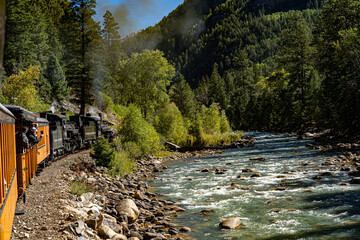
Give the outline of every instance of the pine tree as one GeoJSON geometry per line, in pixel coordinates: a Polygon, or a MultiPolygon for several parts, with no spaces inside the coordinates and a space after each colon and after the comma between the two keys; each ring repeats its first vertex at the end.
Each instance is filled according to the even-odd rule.
{"type": "Polygon", "coordinates": [[[64,72],[56,56],[55,55],[51,55],[48,62],[46,71],[45,72],[45,76],[48,80],[51,86],[51,92],[52,100],[55,100],[59,102],[63,101],[68,95],[67,83],[64,72]]]}
{"type": "Polygon", "coordinates": [[[174,85],[171,87],[169,92],[171,100],[172,101],[174,102],[184,117],[191,119],[195,116],[196,107],[197,103],[196,102],[195,95],[190,86],[186,81],[183,75],[180,74],[180,75],[175,81],[174,85]]]}
{"type": "Polygon", "coordinates": [[[100,33],[100,25],[92,19],[95,14],[96,0],[73,0],[69,6],[63,19],[63,26],[62,33],[66,47],[66,53],[64,59],[67,64],[66,69],[66,73],[68,80],[70,86],[74,92],[80,99],[80,114],[85,114],[85,110],[86,104],[90,103],[93,97],[94,70],[96,57],[97,57],[96,50],[100,44],[99,42],[101,38],[100,33]]]}
{"type": "Polygon", "coordinates": [[[360,124],[360,62],[359,58],[360,50],[359,46],[360,12],[360,1],[356,0],[352,1],[348,0],[330,0],[326,2],[320,16],[317,26],[318,38],[319,40],[317,45],[319,53],[319,70],[324,77],[322,84],[322,110],[323,118],[326,120],[327,126],[354,133],[359,132],[360,124]]]}
{"type": "Polygon", "coordinates": [[[306,93],[309,87],[310,78],[310,74],[313,68],[313,63],[314,49],[311,45],[312,38],[310,29],[307,25],[303,17],[298,12],[294,12],[290,17],[281,34],[280,45],[277,61],[279,70],[283,68],[290,73],[290,90],[294,98],[293,107],[288,113],[294,115],[294,124],[301,124],[303,118],[304,110],[306,106],[306,93]]]}
{"type": "Polygon", "coordinates": [[[252,95],[253,83],[252,71],[250,69],[250,62],[245,51],[239,50],[236,55],[232,60],[234,80],[233,81],[233,86],[232,93],[229,95],[233,97],[230,99],[231,105],[228,110],[229,119],[232,123],[234,127],[238,129],[247,125],[246,116],[247,114],[246,109],[252,95]]]}
{"type": "Polygon", "coordinates": [[[48,25],[39,0],[32,1],[28,0],[14,0],[10,1],[7,1],[6,38],[5,52],[4,67],[7,74],[10,75],[28,68],[32,65],[36,65],[45,66],[50,54],[50,47],[48,43],[48,37],[47,29],[48,25]]]}
{"type": "Polygon", "coordinates": [[[101,32],[106,45],[107,51],[110,51],[112,46],[115,44],[120,40],[119,29],[118,23],[116,23],[112,14],[109,10],[107,10],[103,17],[104,18],[103,23],[104,28],[103,28],[101,32]]]}
{"type": "Polygon", "coordinates": [[[218,72],[218,65],[214,64],[212,73],[209,79],[209,102],[210,106],[213,103],[218,103],[221,108],[222,109],[226,110],[228,107],[228,99],[226,91],[226,86],[224,80],[220,75],[218,72]]]}

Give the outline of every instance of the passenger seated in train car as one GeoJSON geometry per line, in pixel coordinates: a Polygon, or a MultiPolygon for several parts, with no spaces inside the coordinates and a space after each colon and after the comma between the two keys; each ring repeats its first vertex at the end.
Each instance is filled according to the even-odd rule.
{"type": "Polygon", "coordinates": [[[28,128],[26,127],[22,127],[16,134],[16,150],[17,154],[21,154],[25,153],[30,146],[28,136],[27,138],[27,134],[28,128]]]}
{"type": "Polygon", "coordinates": [[[34,126],[32,127],[31,127],[27,134],[27,136],[29,140],[30,147],[34,146],[35,145],[40,142],[43,136],[44,136],[43,132],[40,137],[41,138],[37,138],[37,130],[34,126]]]}

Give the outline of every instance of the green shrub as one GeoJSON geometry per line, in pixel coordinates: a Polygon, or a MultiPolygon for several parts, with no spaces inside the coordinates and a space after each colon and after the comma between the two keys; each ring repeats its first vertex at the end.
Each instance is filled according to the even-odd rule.
{"type": "Polygon", "coordinates": [[[81,180],[75,180],[71,182],[70,187],[70,193],[74,195],[81,196],[83,194],[91,191],[91,188],[81,180]]]}
{"type": "Polygon", "coordinates": [[[187,137],[187,129],[185,126],[181,113],[175,104],[169,103],[158,110],[155,118],[155,122],[154,126],[158,133],[164,136],[165,140],[176,144],[182,146],[186,143],[187,137]]]}
{"type": "Polygon", "coordinates": [[[127,142],[123,144],[123,149],[128,152],[130,158],[137,158],[141,157],[142,153],[140,148],[136,143],[132,142],[127,142]]]}
{"type": "Polygon", "coordinates": [[[37,94],[34,98],[34,103],[30,106],[28,110],[35,112],[39,112],[46,111],[50,109],[50,105],[43,102],[39,96],[37,94]]]}
{"type": "Polygon", "coordinates": [[[121,105],[114,105],[113,104],[112,109],[118,116],[124,117],[126,113],[127,109],[127,108],[121,105]]]}
{"type": "Polygon", "coordinates": [[[214,134],[219,133],[221,132],[220,127],[220,118],[219,109],[216,103],[214,103],[208,108],[207,109],[204,105],[203,108],[202,106],[201,113],[203,124],[204,133],[209,134],[214,134]]]}
{"type": "Polygon", "coordinates": [[[197,148],[215,146],[219,146],[225,143],[229,143],[240,140],[243,135],[242,132],[232,132],[224,111],[220,115],[219,110],[216,104],[212,104],[209,108],[203,106],[200,113],[196,114],[194,122],[186,121],[189,131],[189,135],[187,139],[186,147],[195,147],[197,148]]]}
{"type": "Polygon", "coordinates": [[[196,114],[195,119],[195,120],[190,123],[189,128],[189,132],[190,136],[188,137],[187,146],[190,147],[205,147],[206,145],[204,139],[205,137],[203,127],[203,123],[201,114],[196,114]]]}
{"type": "Polygon", "coordinates": [[[160,142],[160,138],[154,127],[149,123],[142,117],[140,109],[131,103],[127,109],[121,125],[120,124],[119,132],[122,138],[121,141],[123,145],[129,142],[133,142],[139,147],[141,151],[141,155],[145,155],[154,153],[160,150],[161,147],[160,142]]]}
{"type": "Polygon", "coordinates": [[[98,139],[92,146],[92,148],[90,152],[90,156],[94,159],[96,164],[101,166],[108,167],[109,167],[111,162],[114,160],[115,156],[115,149],[111,147],[107,140],[102,136],[98,138],[98,139]]]}
{"type": "Polygon", "coordinates": [[[116,152],[114,159],[110,162],[110,167],[111,165],[112,170],[110,171],[111,175],[118,175],[122,177],[123,177],[131,173],[135,167],[135,163],[129,158],[129,156],[128,152],[124,150],[119,150],[121,151],[116,152]]]}
{"type": "Polygon", "coordinates": [[[220,118],[220,129],[221,133],[224,133],[231,132],[231,128],[229,122],[227,118],[224,109],[221,113],[220,118]]]}

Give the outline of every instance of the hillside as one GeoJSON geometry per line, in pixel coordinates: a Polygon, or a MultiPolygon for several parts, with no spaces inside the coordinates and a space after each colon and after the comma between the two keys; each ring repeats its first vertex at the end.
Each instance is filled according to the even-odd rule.
{"type": "MultiPolygon", "coordinates": [[[[130,38],[124,41],[124,47],[129,52],[136,52],[148,48],[155,48],[164,52],[166,57],[170,60],[192,85],[195,89],[202,76],[210,75],[215,62],[220,66],[219,71],[223,72],[234,67],[232,63],[238,56],[239,52],[244,49],[252,63],[259,63],[275,55],[278,49],[278,40],[281,30],[289,15],[288,11],[293,10],[316,9],[320,6],[316,0],[300,1],[290,1],[278,0],[274,1],[264,0],[246,0],[238,1],[230,0],[204,1],[196,0],[192,1],[188,0],[181,5],[156,25],[138,33],[134,38],[130,38]]],[[[308,10],[303,13],[309,25],[313,26],[318,10],[308,10]]]]}

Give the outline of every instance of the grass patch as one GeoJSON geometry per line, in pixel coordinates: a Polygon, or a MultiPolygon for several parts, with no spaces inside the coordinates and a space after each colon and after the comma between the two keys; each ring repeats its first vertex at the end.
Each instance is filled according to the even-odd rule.
{"type": "Polygon", "coordinates": [[[166,157],[174,154],[174,152],[166,151],[161,151],[153,155],[155,158],[166,157]]]}
{"type": "Polygon", "coordinates": [[[91,188],[81,180],[75,180],[71,182],[70,187],[70,193],[74,195],[81,196],[83,194],[91,191],[91,188]]]}

